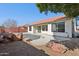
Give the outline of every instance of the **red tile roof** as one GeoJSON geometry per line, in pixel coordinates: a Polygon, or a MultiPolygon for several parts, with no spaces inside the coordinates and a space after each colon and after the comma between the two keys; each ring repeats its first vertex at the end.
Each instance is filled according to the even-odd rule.
{"type": "Polygon", "coordinates": [[[37,22],[32,23],[33,25],[45,23],[58,21],[61,20],[62,20],[66,17],[64,16],[60,16],[56,17],[47,19],[41,20],[37,22]]]}

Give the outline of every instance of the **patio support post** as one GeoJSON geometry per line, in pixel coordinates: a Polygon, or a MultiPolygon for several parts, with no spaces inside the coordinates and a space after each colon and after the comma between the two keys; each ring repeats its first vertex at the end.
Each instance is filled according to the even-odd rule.
{"type": "Polygon", "coordinates": [[[51,24],[48,24],[48,32],[50,35],[51,31],[51,24]]]}

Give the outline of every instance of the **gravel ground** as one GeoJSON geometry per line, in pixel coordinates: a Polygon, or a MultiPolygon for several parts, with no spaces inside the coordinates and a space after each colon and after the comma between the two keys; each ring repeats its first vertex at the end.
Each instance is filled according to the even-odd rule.
{"type": "Polygon", "coordinates": [[[21,41],[16,41],[14,42],[2,44],[0,42],[0,56],[49,56],[43,51],[39,50],[32,46],[21,41]]]}
{"type": "Polygon", "coordinates": [[[38,49],[40,49],[44,51],[46,51],[44,52],[51,56],[79,56],[79,49],[75,49],[74,51],[70,50],[69,50],[65,53],[59,53],[55,52],[51,49],[47,47],[44,45],[40,46],[33,46],[36,47],[38,49]]]}

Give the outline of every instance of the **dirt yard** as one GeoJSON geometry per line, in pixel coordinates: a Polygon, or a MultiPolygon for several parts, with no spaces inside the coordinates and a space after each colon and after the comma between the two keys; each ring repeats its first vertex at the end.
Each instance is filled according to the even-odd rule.
{"type": "Polygon", "coordinates": [[[75,51],[69,50],[67,52],[63,53],[59,53],[55,52],[50,48],[45,45],[39,45],[41,46],[36,45],[32,45],[31,42],[26,41],[25,43],[26,43],[36,48],[37,49],[42,51],[50,56],[79,56],[79,48],[75,49],[73,50],[75,51]]]}
{"type": "Polygon", "coordinates": [[[30,42],[25,42],[27,43],[32,46],[33,46],[39,50],[43,51],[44,52],[50,56],[79,56],[79,38],[75,38],[75,40],[73,37],[73,39],[69,41],[65,41],[67,44],[66,45],[71,48],[75,48],[74,49],[66,51],[65,53],[59,53],[55,52],[50,48],[45,45],[38,46],[30,44],[32,43],[30,42]]]}
{"type": "Polygon", "coordinates": [[[0,51],[0,56],[79,56],[79,49],[75,49],[74,51],[68,51],[65,53],[57,53],[53,51],[49,48],[44,45],[40,46],[37,46],[25,43],[21,41],[16,41],[12,42],[3,44],[0,44],[0,48],[1,46],[0,51]]]}
{"type": "Polygon", "coordinates": [[[49,48],[44,45],[42,46],[33,46],[36,47],[38,49],[45,51],[45,53],[51,56],[79,56],[79,49],[75,49],[74,51],[68,51],[65,53],[57,53],[53,51],[49,48]]]}
{"type": "Polygon", "coordinates": [[[45,52],[41,51],[38,49],[32,46],[21,41],[16,41],[12,42],[3,44],[0,43],[0,56],[48,56],[45,52]]]}

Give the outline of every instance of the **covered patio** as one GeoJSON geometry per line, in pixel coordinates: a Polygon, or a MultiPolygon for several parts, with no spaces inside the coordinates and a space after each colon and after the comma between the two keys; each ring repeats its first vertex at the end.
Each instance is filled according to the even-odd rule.
{"type": "Polygon", "coordinates": [[[73,26],[72,25],[72,20],[69,19],[65,17],[61,16],[57,17],[51,18],[45,20],[41,20],[37,22],[34,23],[28,27],[28,33],[41,33],[55,36],[66,37],[72,37],[72,32],[73,34],[72,30],[73,26]],[[60,36],[60,34],[61,34],[61,35],[60,36]]]}

